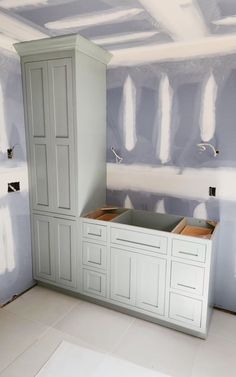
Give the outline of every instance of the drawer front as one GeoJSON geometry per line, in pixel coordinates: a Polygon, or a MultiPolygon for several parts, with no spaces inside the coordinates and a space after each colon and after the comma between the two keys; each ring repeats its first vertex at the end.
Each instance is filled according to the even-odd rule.
{"type": "Polygon", "coordinates": [[[189,241],[184,241],[175,239],[173,240],[172,249],[172,255],[177,257],[196,261],[201,262],[205,262],[206,256],[206,245],[189,241]]]}
{"type": "Polygon", "coordinates": [[[83,292],[92,295],[106,297],[106,275],[93,271],[87,269],[83,269],[83,292]]]}
{"type": "Polygon", "coordinates": [[[105,242],[107,238],[107,231],[106,226],[99,225],[86,222],[83,222],[83,236],[94,240],[99,240],[105,242]]]}
{"type": "Polygon", "coordinates": [[[167,238],[165,237],[150,234],[134,231],[117,228],[111,228],[111,243],[118,244],[135,248],[148,250],[156,253],[167,254],[167,238]]]}
{"type": "Polygon", "coordinates": [[[82,251],[83,258],[82,256],[83,264],[84,265],[100,269],[106,269],[106,257],[107,251],[106,246],[100,244],[96,244],[91,242],[85,242],[84,240],[83,244],[82,251]]]}
{"type": "Polygon", "coordinates": [[[170,296],[170,301],[169,316],[170,318],[175,320],[185,325],[194,326],[200,328],[201,326],[202,301],[194,299],[184,296],[178,295],[180,294],[171,293],[170,296]]]}
{"type": "Polygon", "coordinates": [[[171,273],[171,288],[180,290],[194,294],[201,295],[203,294],[204,278],[204,268],[190,265],[178,262],[172,262],[171,273]]]}

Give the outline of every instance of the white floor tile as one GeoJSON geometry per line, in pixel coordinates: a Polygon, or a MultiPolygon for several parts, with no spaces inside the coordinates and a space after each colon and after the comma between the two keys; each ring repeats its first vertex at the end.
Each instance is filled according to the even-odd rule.
{"type": "Polygon", "coordinates": [[[47,325],[51,326],[59,320],[66,314],[76,305],[78,305],[81,301],[77,299],[55,291],[44,288],[45,287],[36,286],[5,307],[5,310],[29,319],[35,320],[47,325]]]}
{"type": "Polygon", "coordinates": [[[47,329],[47,327],[37,322],[35,322],[21,318],[12,313],[8,312],[4,309],[0,309],[0,371],[6,367],[18,356],[23,352],[31,345],[41,336],[44,334],[47,329]]]}
{"type": "MultiPolygon", "coordinates": [[[[236,342],[236,315],[231,314],[218,310],[214,310],[210,327],[209,334],[213,334],[224,337],[225,338],[234,342],[236,342]]],[[[236,376],[236,371],[235,374],[236,376]]]]}
{"type": "Polygon", "coordinates": [[[126,330],[134,320],[132,317],[89,303],[84,302],[83,304],[76,307],[55,326],[58,329],[69,334],[77,337],[89,344],[99,348],[100,349],[108,351],[112,349],[126,330]]]}
{"type": "Polygon", "coordinates": [[[1,373],[0,372],[0,377],[31,377],[35,376],[48,360],[63,340],[79,345],[86,348],[91,348],[86,344],[78,339],[77,339],[59,331],[51,328],[45,334],[45,335],[36,342],[30,347],[21,355],[6,369],[1,373]]]}
{"type": "Polygon", "coordinates": [[[190,377],[194,361],[198,348],[201,344],[202,340],[157,325],[140,320],[136,320],[126,333],[117,347],[114,351],[114,354],[120,357],[147,368],[153,369],[170,375],[174,377],[190,377]]]}
{"type": "Polygon", "coordinates": [[[194,363],[193,371],[191,377],[236,377],[236,343],[232,342],[229,340],[214,335],[210,335],[200,348],[194,363]]]}

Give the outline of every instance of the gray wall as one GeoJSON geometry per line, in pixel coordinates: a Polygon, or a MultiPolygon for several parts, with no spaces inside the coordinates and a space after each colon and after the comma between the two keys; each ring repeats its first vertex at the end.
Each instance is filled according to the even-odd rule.
{"type": "Polygon", "coordinates": [[[137,67],[110,69],[108,73],[108,136],[107,145],[108,179],[107,202],[113,204],[189,216],[194,216],[221,221],[221,227],[217,265],[216,288],[215,302],[217,306],[236,311],[236,119],[236,55],[217,58],[205,58],[197,60],[180,62],[169,62],[137,67]],[[162,139],[161,135],[163,103],[167,104],[160,100],[160,85],[163,75],[167,75],[172,93],[170,129],[169,137],[162,139]],[[214,115],[206,126],[213,134],[208,141],[219,148],[220,153],[215,159],[209,149],[201,154],[196,145],[201,142],[202,114],[204,106],[214,115]],[[205,86],[210,75],[214,75],[216,90],[215,108],[212,104],[211,94],[206,98],[205,86]],[[159,169],[157,174],[155,187],[145,174],[146,169],[150,168],[150,173],[160,166],[165,174],[160,176],[162,189],[159,189],[158,179],[159,169]],[[160,159],[160,142],[169,142],[169,161],[160,159]],[[208,184],[216,186],[217,192],[216,198],[209,198],[207,192],[198,194],[204,185],[208,188],[208,184]],[[140,183],[136,174],[136,181],[122,170],[119,183],[114,177],[122,166],[131,174],[139,171],[140,183]],[[120,166],[114,165],[115,159],[110,149],[113,145],[124,160],[120,166]],[[134,147],[131,149],[126,147],[127,135],[135,133],[134,147]],[[124,85],[128,76],[132,79],[133,90],[125,89],[124,85]],[[128,119],[123,115],[126,111],[132,113],[128,119]],[[135,113],[135,130],[131,125],[135,113]],[[214,123],[213,132],[211,126],[210,122],[214,123]],[[195,176],[200,176],[197,182],[195,176]]]}
{"type": "Polygon", "coordinates": [[[13,295],[17,294],[33,285],[32,272],[31,247],[28,188],[24,125],[23,104],[21,85],[21,77],[19,60],[15,54],[8,54],[3,48],[0,52],[0,305],[11,299],[13,295]],[[21,190],[19,193],[7,193],[7,183],[20,180],[21,190]],[[6,149],[16,143],[15,154],[13,161],[7,160],[6,149]]]}

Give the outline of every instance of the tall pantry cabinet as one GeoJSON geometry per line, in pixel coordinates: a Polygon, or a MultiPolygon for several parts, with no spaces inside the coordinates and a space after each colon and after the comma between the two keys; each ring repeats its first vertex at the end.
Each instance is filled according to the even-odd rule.
{"type": "Polygon", "coordinates": [[[67,288],[76,289],[76,274],[78,267],[77,255],[78,233],[77,221],[81,213],[97,207],[105,202],[106,178],[106,65],[112,57],[109,53],[77,34],[15,44],[15,48],[21,57],[28,157],[31,213],[32,223],[32,241],[34,268],[34,277],[38,280],[49,282],[67,288]]]}

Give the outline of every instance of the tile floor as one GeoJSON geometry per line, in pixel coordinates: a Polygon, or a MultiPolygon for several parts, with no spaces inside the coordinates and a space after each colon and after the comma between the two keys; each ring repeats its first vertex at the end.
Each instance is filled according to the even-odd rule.
{"type": "Polygon", "coordinates": [[[236,316],[228,314],[215,310],[208,338],[206,341],[199,339],[104,308],[37,286],[15,301],[0,310],[0,377],[33,377],[50,357],[61,342],[63,340],[105,353],[109,353],[122,359],[127,360],[142,366],[165,373],[173,377],[236,377],[236,316]]]}

